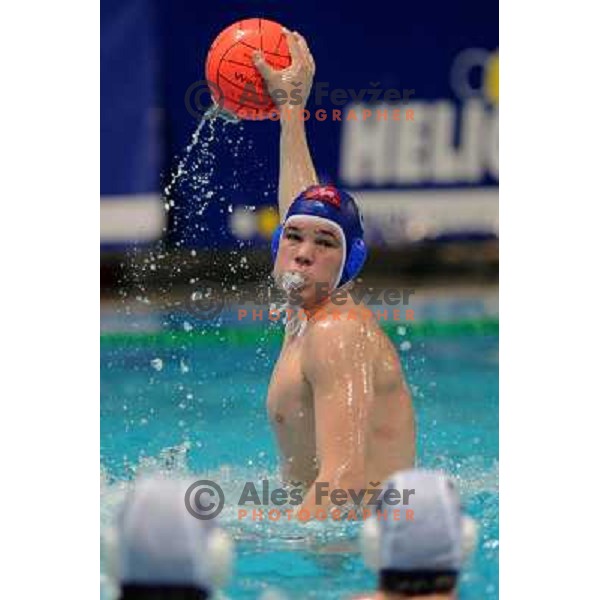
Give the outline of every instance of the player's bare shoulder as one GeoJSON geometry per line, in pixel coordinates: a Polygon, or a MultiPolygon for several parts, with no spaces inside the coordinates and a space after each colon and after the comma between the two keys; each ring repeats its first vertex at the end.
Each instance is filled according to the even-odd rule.
{"type": "Polygon", "coordinates": [[[306,328],[301,355],[302,366],[310,369],[317,361],[320,367],[328,366],[333,370],[338,370],[344,364],[350,367],[358,360],[364,360],[372,353],[379,327],[371,312],[363,307],[362,311],[354,314],[348,310],[342,311],[337,314],[325,310],[315,315],[306,328]]]}

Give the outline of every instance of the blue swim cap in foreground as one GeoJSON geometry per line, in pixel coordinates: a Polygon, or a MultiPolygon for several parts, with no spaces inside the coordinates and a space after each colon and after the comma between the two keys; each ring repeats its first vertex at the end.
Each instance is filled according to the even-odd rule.
{"type": "Polygon", "coordinates": [[[316,185],[308,188],[304,191],[293,201],[288,210],[283,224],[278,227],[274,233],[271,245],[273,260],[276,260],[282,233],[286,225],[294,221],[296,217],[306,217],[325,220],[337,228],[342,242],[343,255],[341,269],[333,288],[340,287],[357,276],[362,268],[367,256],[367,250],[364,241],[364,232],[361,213],[354,199],[347,193],[331,185],[316,185]]]}

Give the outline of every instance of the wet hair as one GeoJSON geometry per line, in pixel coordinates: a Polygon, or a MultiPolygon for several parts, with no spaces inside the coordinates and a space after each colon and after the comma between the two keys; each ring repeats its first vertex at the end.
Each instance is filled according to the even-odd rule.
{"type": "Polygon", "coordinates": [[[119,600],[208,600],[209,595],[206,590],[193,586],[155,585],[129,585],[122,585],[119,600]]]}
{"type": "Polygon", "coordinates": [[[379,572],[379,590],[384,592],[400,594],[407,596],[420,596],[444,593],[448,593],[454,590],[457,584],[458,578],[458,573],[454,571],[412,571],[408,572],[391,569],[384,569],[379,572]]]}

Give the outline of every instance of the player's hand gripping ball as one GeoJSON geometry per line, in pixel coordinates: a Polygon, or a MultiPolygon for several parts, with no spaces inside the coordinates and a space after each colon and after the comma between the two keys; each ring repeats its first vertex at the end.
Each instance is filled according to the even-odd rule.
{"type": "Polygon", "coordinates": [[[243,119],[258,120],[268,118],[277,108],[264,85],[263,79],[254,65],[252,56],[255,51],[261,51],[268,65],[279,70],[287,68],[291,63],[291,57],[283,27],[278,23],[264,19],[255,18],[240,21],[231,25],[221,32],[210,47],[206,62],[206,79],[213,89],[213,99],[221,108],[243,119]],[[219,98],[215,97],[215,88],[218,92],[219,98]]]}

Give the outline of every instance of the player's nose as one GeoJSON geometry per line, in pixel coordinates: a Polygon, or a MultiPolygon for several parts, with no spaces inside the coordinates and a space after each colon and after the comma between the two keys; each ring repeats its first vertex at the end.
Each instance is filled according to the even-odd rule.
{"type": "Polygon", "coordinates": [[[294,257],[295,263],[301,266],[309,266],[313,264],[314,260],[314,249],[311,243],[305,242],[298,246],[297,251],[294,257]]]}

